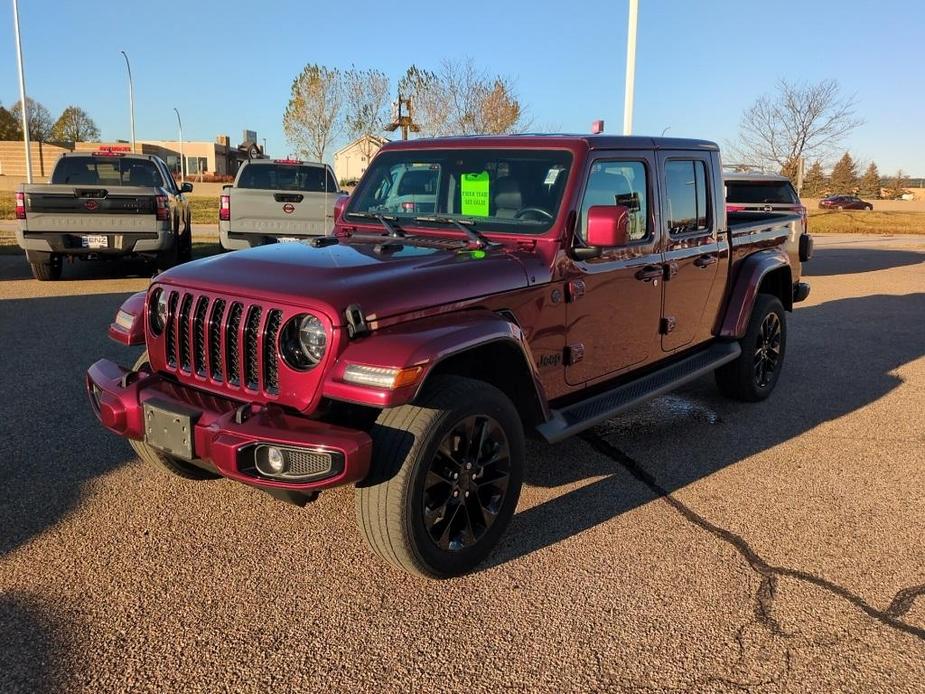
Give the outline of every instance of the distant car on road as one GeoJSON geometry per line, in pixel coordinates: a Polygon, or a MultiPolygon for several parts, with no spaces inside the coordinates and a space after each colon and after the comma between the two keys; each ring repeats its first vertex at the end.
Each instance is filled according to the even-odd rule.
{"type": "Polygon", "coordinates": [[[836,209],[865,210],[869,211],[874,209],[872,203],[862,200],[856,196],[846,195],[833,195],[820,200],[819,205],[819,209],[836,209]]]}
{"type": "Polygon", "coordinates": [[[332,169],[325,164],[289,159],[253,159],[242,165],[232,186],[227,187],[221,196],[219,216],[220,243],[225,250],[235,250],[325,235],[333,225],[335,202],[346,194],[338,187],[332,169]]]}

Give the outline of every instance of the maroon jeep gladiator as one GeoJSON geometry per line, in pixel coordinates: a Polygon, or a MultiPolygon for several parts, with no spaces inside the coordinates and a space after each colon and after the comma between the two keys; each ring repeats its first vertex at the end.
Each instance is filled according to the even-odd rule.
{"type": "Polygon", "coordinates": [[[389,143],[378,154],[349,200],[340,204],[330,236],[213,256],[169,270],[123,304],[108,334],[125,345],[145,345],[146,350],[131,370],[101,359],[87,371],[87,388],[94,411],[105,426],[128,439],[141,458],[191,480],[225,476],[302,506],[332,486],[354,484],[359,529],[373,551],[402,570],[444,578],[468,572],[487,556],[511,520],[522,487],[526,434],[556,443],[645,400],[713,371],[722,393],[749,402],[768,397],[780,376],[786,345],[786,313],[810,291],[799,275],[813,244],[793,242],[803,222],[795,213],[726,213],[719,150],[711,141],[645,137],[535,135],[436,139],[389,143]]]}

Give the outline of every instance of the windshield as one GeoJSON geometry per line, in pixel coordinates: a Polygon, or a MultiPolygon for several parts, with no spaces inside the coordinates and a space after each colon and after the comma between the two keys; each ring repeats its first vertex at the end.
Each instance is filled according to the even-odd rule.
{"type": "Polygon", "coordinates": [[[239,179],[236,184],[236,188],[309,192],[337,192],[338,188],[336,183],[326,168],[319,166],[315,166],[288,164],[247,164],[241,172],[239,179]]]}
{"type": "Polygon", "coordinates": [[[60,159],[52,173],[51,184],[132,186],[145,187],[160,187],[164,185],[162,177],[153,162],[141,159],[114,157],[74,157],[68,156],[60,159]]]}
{"type": "Polygon", "coordinates": [[[791,184],[787,181],[761,181],[757,182],[726,180],[727,194],[726,199],[727,203],[762,203],[785,204],[797,204],[799,201],[791,184]]]}
{"type": "Polygon", "coordinates": [[[429,223],[442,219],[463,220],[483,230],[513,233],[542,233],[550,228],[558,212],[572,161],[571,153],[565,151],[500,149],[385,151],[376,157],[353,196],[345,214],[360,217],[374,215],[393,217],[402,224],[429,223]]]}

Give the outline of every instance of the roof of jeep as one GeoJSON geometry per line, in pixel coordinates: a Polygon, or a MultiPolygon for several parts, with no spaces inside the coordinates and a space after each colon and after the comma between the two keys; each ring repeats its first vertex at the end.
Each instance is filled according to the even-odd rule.
{"type": "Polygon", "coordinates": [[[678,138],[638,136],[621,136],[605,134],[543,134],[529,133],[517,135],[482,135],[424,138],[405,141],[392,141],[383,146],[381,150],[402,149],[427,149],[444,147],[461,148],[524,147],[550,147],[582,144],[589,149],[671,149],[719,151],[717,143],[705,140],[678,138]]]}

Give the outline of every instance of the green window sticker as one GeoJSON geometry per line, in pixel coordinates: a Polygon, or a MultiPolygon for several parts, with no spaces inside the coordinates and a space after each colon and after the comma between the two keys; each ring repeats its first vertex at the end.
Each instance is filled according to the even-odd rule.
{"type": "Polygon", "coordinates": [[[489,216],[490,184],[488,171],[484,171],[477,173],[463,173],[461,179],[461,214],[468,216],[489,216]]]}

